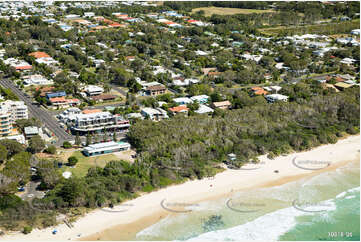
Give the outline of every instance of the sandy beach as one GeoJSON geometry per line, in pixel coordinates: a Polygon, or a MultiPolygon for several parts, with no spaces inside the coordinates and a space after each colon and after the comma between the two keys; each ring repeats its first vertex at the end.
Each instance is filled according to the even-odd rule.
{"type": "Polygon", "coordinates": [[[281,156],[271,160],[264,156],[259,157],[260,163],[256,165],[248,165],[239,170],[227,170],[218,174],[213,179],[207,179],[191,181],[178,185],[171,186],[142,196],[118,206],[114,207],[112,211],[109,209],[97,209],[86,215],[74,223],[72,230],[64,224],[41,230],[33,230],[30,234],[26,235],[18,232],[9,233],[0,238],[0,240],[24,240],[28,241],[61,240],[95,240],[99,238],[106,239],[105,230],[109,231],[115,228],[119,231],[131,234],[158,221],[172,212],[164,208],[164,204],[177,203],[190,204],[215,198],[227,195],[234,192],[246,189],[251,189],[256,187],[275,186],[308,176],[312,176],[335,169],[344,165],[351,161],[359,159],[360,141],[360,136],[356,135],[340,140],[335,144],[324,145],[309,151],[290,154],[286,156],[281,156]],[[56,235],[51,234],[54,229],[59,230],[56,235]]]}

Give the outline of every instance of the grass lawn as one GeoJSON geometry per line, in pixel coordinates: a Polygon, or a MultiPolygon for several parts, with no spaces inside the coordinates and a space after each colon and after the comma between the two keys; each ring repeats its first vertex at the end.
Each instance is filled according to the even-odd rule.
{"type": "MultiPolygon", "coordinates": [[[[352,21],[342,22],[330,22],[322,24],[313,24],[303,25],[293,26],[295,25],[287,26],[281,26],[266,28],[262,28],[258,30],[263,34],[271,36],[276,35],[277,35],[283,30],[294,31],[296,32],[292,34],[297,34],[297,33],[301,34],[304,32],[306,32],[310,34],[320,34],[331,35],[325,30],[334,28],[335,27],[339,26],[343,26],[343,30],[344,28],[347,35],[352,29],[359,28],[360,23],[360,19],[353,19],[352,21]]],[[[342,34],[343,33],[340,33],[335,36],[342,34]]]]}
{"type": "Polygon", "coordinates": [[[119,100],[112,101],[100,102],[93,105],[93,107],[102,106],[113,105],[117,104],[122,105],[124,105],[125,101],[123,99],[121,100],[117,99],[119,100]]]}
{"type": "Polygon", "coordinates": [[[74,151],[73,153],[65,155],[62,157],[64,162],[67,163],[67,158],[71,156],[74,156],[78,158],[78,162],[74,168],[65,165],[61,168],[61,172],[70,171],[74,176],[81,177],[86,175],[89,168],[94,167],[97,165],[99,167],[103,167],[110,161],[115,160],[119,160],[119,159],[116,155],[112,154],[103,155],[99,156],[91,157],[87,157],[82,154],[81,151],[74,151]]]}
{"type": "Polygon", "coordinates": [[[245,14],[260,13],[275,12],[275,11],[270,9],[268,10],[247,9],[233,8],[212,7],[211,7],[201,7],[203,8],[198,8],[192,9],[192,13],[194,13],[201,10],[205,11],[205,16],[210,16],[214,14],[223,15],[245,14]]]}

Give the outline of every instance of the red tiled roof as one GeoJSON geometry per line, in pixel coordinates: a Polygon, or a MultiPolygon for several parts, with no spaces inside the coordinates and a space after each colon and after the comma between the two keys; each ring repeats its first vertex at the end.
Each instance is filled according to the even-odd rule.
{"type": "Polygon", "coordinates": [[[101,112],[101,110],[99,109],[87,109],[82,111],[83,114],[87,114],[101,112]]]}
{"type": "Polygon", "coordinates": [[[111,27],[125,27],[125,25],[124,24],[114,23],[109,25],[111,27]]]}
{"type": "Polygon", "coordinates": [[[41,58],[47,57],[46,58],[50,57],[47,53],[43,52],[33,52],[31,53],[30,53],[27,55],[35,57],[36,59],[41,58]]]}
{"type": "Polygon", "coordinates": [[[172,107],[174,108],[169,108],[170,111],[178,113],[176,112],[187,111],[190,109],[183,105],[179,105],[181,106],[172,107]]]}
{"type": "Polygon", "coordinates": [[[254,94],[257,95],[266,95],[269,93],[267,91],[263,89],[261,89],[254,91],[254,94]]]}
{"type": "Polygon", "coordinates": [[[53,97],[55,98],[51,98],[49,99],[51,103],[58,102],[66,102],[66,99],[63,97],[53,97]]]}
{"type": "Polygon", "coordinates": [[[17,70],[27,70],[32,69],[32,66],[31,65],[28,65],[24,66],[18,66],[14,68],[17,70]]]}
{"type": "Polygon", "coordinates": [[[262,90],[264,89],[261,87],[256,86],[251,88],[253,91],[262,90]]]}
{"type": "Polygon", "coordinates": [[[76,103],[80,102],[80,100],[75,98],[73,99],[67,99],[66,101],[69,103],[76,103]]]}

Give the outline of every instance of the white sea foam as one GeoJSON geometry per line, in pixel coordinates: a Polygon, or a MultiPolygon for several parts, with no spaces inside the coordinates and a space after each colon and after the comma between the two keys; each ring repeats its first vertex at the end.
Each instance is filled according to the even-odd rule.
{"type": "Polygon", "coordinates": [[[356,187],[354,188],[350,189],[346,192],[353,192],[360,191],[360,187],[356,187]]]}
{"type": "Polygon", "coordinates": [[[145,236],[154,235],[155,231],[160,232],[163,227],[165,227],[171,223],[171,220],[169,216],[166,217],[158,222],[144,229],[136,234],[136,237],[143,236],[145,236]]]}
{"type": "Polygon", "coordinates": [[[340,198],[345,196],[347,192],[346,190],[345,192],[343,192],[337,195],[336,198],[340,198]]]}
{"type": "Polygon", "coordinates": [[[296,219],[299,216],[320,213],[322,219],[329,222],[331,219],[327,213],[328,211],[332,211],[336,209],[336,205],[333,198],[319,203],[302,208],[304,211],[299,210],[294,207],[290,207],[278,210],[274,212],[266,214],[250,222],[227,229],[208,232],[187,240],[188,241],[229,241],[252,240],[278,240],[279,237],[291,229],[297,224],[296,219]]]}
{"type": "Polygon", "coordinates": [[[245,224],[231,228],[222,230],[214,231],[202,234],[187,241],[222,241],[226,240],[230,241],[237,240],[277,240],[279,236],[286,232],[296,225],[296,220],[294,219],[298,216],[303,215],[306,213],[292,207],[288,207],[265,215],[245,224]],[[275,221],[279,221],[276,224],[275,221]]]}

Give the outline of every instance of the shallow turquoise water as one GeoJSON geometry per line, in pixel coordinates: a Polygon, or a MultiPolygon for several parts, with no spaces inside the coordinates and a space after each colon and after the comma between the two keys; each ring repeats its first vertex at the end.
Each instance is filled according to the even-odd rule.
{"type": "Polygon", "coordinates": [[[360,205],[360,195],[359,160],[331,172],[326,172],[311,178],[303,179],[276,187],[266,188],[246,192],[230,193],[228,197],[221,199],[187,206],[192,212],[179,214],[175,216],[170,216],[138,233],[135,240],[211,240],[215,241],[252,240],[360,240],[360,205]],[[214,231],[206,231],[204,227],[205,222],[213,215],[221,215],[221,225],[214,231]]]}

